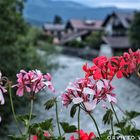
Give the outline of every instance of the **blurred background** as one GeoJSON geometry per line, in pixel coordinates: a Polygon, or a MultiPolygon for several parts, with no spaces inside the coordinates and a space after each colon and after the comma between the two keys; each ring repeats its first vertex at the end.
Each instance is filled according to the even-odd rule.
{"type": "MultiPolygon", "coordinates": [[[[54,111],[46,112],[43,105],[46,100],[52,96],[59,96],[65,89],[69,81],[74,81],[75,78],[79,78],[84,76],[82,69],[83,64],[87,62],[92,65],[92,59],[100,55],[105,55],[109,57],[113,55],[121,55],[124,51],[128,51],[128,49],[137,50],[140,46],[140,0],[0,0],[0,71],[11,80],[15,82],[12,83],[15,84],[16,76],[20,69],[30,70],[31,69],[39,69],[44,72],[50,72],[53,76],[53,82],[57,92],[55,95],[43,93],[39,94],[34,109],[35,112],[39,114],[37,121],[42,121],[45,117],[54,116],[54,111]]],[[[135,110],[140,111],[140,82],[136,75],[132,75],[129,80],[125,78],[119,81],[115,80],[113,82],[116,87],[115,93],[117,94],[119,104],[125,109],[130,110],[135,110]]],[[[8,94],[5,94],[6,102],[4,106],[0,106],[0,116],[2,116],[2,121],[0,124],[0,140],[7,139],[7,134],[12,133],[18,133],[14,125],[10,107],[8,94]]],[[[15,96],[13,92],[15,107],[16,105],[16,112],[23,114],[28,107],[27,97],[21,98],[15,96]]],[[[100,107],[94,111],[94,112],[102,131],[108,127],[101,124],[102,116],[104,112],[102,108],[100,107]]],[[[66,121],[71,121],[74,125],[77,121],[75,120],[68,119],[69,113],[66,113],[66,109],[63,109],[61,103],[59,106],[61,110],[60,118],[66,121]]],[[[81,123],[86,131],[94,129],[85,115],[84,115],[81,123]]],[[[136,118],[134,121],[136,123],[136,127],[140,128],[140,119],[136,118]]]]}

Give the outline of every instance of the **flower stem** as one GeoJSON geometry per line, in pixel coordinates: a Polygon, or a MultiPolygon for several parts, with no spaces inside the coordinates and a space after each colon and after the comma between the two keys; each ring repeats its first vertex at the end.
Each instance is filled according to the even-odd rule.
{"type": "Polygon", "coordinates": [[[91,114],[91,113],[88,112],[89,115],[93,121],[97,130],[99,137],[100,139],[101,137],[101,135],[97,124],[95,119],[94,118],[91,114]]]}
{"type": "Polygon", "coordinates": [[[79,105],[78,116],[77,120],[78,118],[78,139],[80,140],[80,107],[79,105]]]}
{"type": "Polygon", "coordinates": [[[57,101],[55,102],[56,108],[56,117],[57,125],[59,133],[60,138],[62,138],[60,127],[59,122],[58,109],[57,101]]]}
{"type": "Polygon", "coordinates": [[[9,91],[10,99],[11,107],[13,115],[16,125],[17,128],[20,134],[22,135],[22,132],[18,124],[18,122],[15,111],[13,103],[12,94],[11,87],[9,85],[9,91]]]}
{"type": "Polygon", "coordinates": [[[120,123],[118,118],[116,112],[112,103],[110,103],[111,105],[111,107],[113,111],[115,116],[118,123],[119,124],[120,123]]]}
{"type": "Polygon", "coordinates": [[[111,126],[112,134],[111,139],[113,139],[114,134],[113,121],[113,117],[111,120],[111,126]]]}
{"type": "MultiPolygon", "coordinates": [[[[27,132],[26,133],[28,134],[29,129],[32,116],[33,110],[33,106],[34,100],[32,98],[30,103],[31,103],[29,115],[29,118],[27,128],[27,132]]],[[[29,133],[29,135],[30,135],[30,134],[29,133]]]]}
{"type": "MultiPolygon", "coordinates": [[[[117,115],[113,105],[114,104],[110,103],[111,105],[111,107],[113,111],[116,118],[118,124],[120,125],[120,122],[117,115]]],[[[123,133],[123,129],[124,128],[120,127],[123,134],[125,133],[123,133]]]]}

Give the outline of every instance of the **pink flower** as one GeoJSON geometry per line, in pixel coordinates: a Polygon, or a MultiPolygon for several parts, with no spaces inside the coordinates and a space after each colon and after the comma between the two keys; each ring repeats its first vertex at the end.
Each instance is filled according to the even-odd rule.
{"type": "Polygon", "coordinates": [[[40,72],[42,71],[36,70],[34,70],[26,72],[25,70],[21,70],[20,73],[17,74],[17,84],[16,86],[18,87],[16,95],[17,94],[19,96],[23,96],[23,95],[25,92],[33,94],[37,93],[43,89],[47,87],[54,92],[55,91],[53,86],[51,82],[51,75],[48,73],[44,75],[40,72]]]}
{"type": "Polygon", "coordinates": [[[75,82],[74,83],[70,83],[68,87],[66,89],[65,93],[63,93],[61,97],[62,97],[62,102],[64,106],[68,107],[68,105],[72,103],[81,105],[82,103],[82,107],[84,104],[85,109],[90,112],[90,111],[94,110],[94,109],[99,102],[108,100],[110,102],[116,103],[117,101],[115,97],[115,94],[113,93],[112,92],[114,88],[113,87],[109,81],[105,79],[96,81],[91,78],[83,78],[79,79],[75,82]]]}

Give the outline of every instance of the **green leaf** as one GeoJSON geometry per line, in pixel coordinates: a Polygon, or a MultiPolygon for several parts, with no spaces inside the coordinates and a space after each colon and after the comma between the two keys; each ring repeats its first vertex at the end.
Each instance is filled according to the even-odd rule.
{"type": "Polygon", "coordinates": [[[43,130],[48,130],[52,128],[52,120],[54,119],[50,119],[46,120],[38,125],[40,126],[43,130]]]}
{"type": "Polygon", "coordinates": [[[101,134],[101,136],[100,140],[107,140],[108,138],[109,135],[110,137],[110,130],[109,130],[105,131],[105,132],[101,134]]]}
{"type": "Polygon", "coordinates": [[[41,133],[39,134],[43,133],[44,130],[48,131],[48,130],[52,129],[53,126],[52,121],[54,119],[50,119],[46,120],[40,123],[35,123],[30,126],[29,130],[31,134],[32,134],[41,133]]]}
{"type": "Polygon", "coordinates": [[[77,110],[77,105],[73,105],[71,108],[70,112],[70,116],[73,118],[74,117],[77,110]]]}
{"type": "Polygon", "coordinates": [[[27,140],[26,136],[24,134],[22,137],[18,137],[14,135],[8,135],[9,139],[12,140],[27,140]]]}
{"type": "Polygon", "coordinates": [[[124,128],[126,126],[127,122],[128,121],[123,120],[118,123],[117,123],[113,125],[119,128],[124,128]]]}
{"type": "Polygon", "coordinates": [[[43,105],[45,105],[45,109],[49,110],[51,108],[55,105],[56,99],[57,98],[54,98],[49,100],[43,105]]]}
{"type": "MultiPolygon", "coordinates": [[[[29,119],[29,115],[25,114],[27,115],[19,115],[17,116],[17,120],[21,121],[26,127],[28,124],[29,119]]],[[[35,118],[37,116],[32,114],[31,119],[31,120],[35,118]]]]}
{"type": "Polygon", "coordinates": [[[140,116],[140,112],[133,111],[127,112],[129,111],[126,111],[126,115],[130,118],[128,119],[133,119],[139,116],[140,116]]]}
{"type": "Polygon", "coordinates": [[[63,129],[65,133],[72,133],[76,131],[77,129],[75,125],[69,125],[69,123],[65,122],[60,122],[61,126],[63,129]]]}
{"type": "Polygon", "coordinates": [[[103,117],[103,123],[106,124],[110,124],[113,119],[113,113],[111,109],[108,109],[103,117]]]}

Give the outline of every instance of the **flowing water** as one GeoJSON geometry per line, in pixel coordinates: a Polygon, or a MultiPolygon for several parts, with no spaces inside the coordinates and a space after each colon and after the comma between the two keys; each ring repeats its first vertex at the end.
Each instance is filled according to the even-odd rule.
{"type": "MultiPolygon", "coordinates": [[[[59,64],[59,68],[55,71],[53,73],[53,84],[55,85],[56,93],[44,93],[46,92],[39,93],[39,101],[35,104],[34,109],[35,114],[38,114],[37,118],[37,121],[41,121],[45,119],[46,118],[50,118],[50,117],[54,118],[54,121],[56,121],[55,116],[55,112],[54,108],[46,112],[43,105],[45,101],[54,96],[60,96],[63,92],[70,81],[74,81],[76,78],[80,78],[84,76],[84,72],[83,74],[82,69],[83,64],[88,61],[76,57],[72,57],[64,55],[58,55],[60,56],[56,56],[55,62],[59,64]]],[[[117,94],[118,102],[118,103],[122,109],[133,110],[140,111],[140,88],[129,80],[124,78],[125,79],[118,80],[114,79],[113,84],[116,88],[114,92],[115,93],[117,94]]],[[[77,125],[77,116],[75,115],[74,119],[70,118],[69,115],[69,110],[71,109],[63,107],[61,103],[59,103],[59,112],[60,120],[63,121],[69,122],[73,124],[77,125]]],[[[96,134],[96,130],[90,118],[85,113],[81,112],[81,127],[83,130],[90,131],[94,131],[96,134]]],[[[106,110],[102,108],[102,104],[99,104],[97,108],[94,110],[93,114],[96,119],[98,124],[101,131],[102,131],[111,126],[106,126],[102,124],[102,117],[106,110]]],[[[140,118],[137,118],[134,120],[136,127],[140,128],[140,118]]],[[[12,123],[9,128],[13,131],[17,130],[16,129],[12,123]]],[[[117,113],[120,118],[122,113],[116,108],[117,113]]],[[[87,63],[91,64],[91,61],[87,63]]],[[[60,100],[60,98],[57,99],[60,100]]]]}

